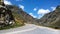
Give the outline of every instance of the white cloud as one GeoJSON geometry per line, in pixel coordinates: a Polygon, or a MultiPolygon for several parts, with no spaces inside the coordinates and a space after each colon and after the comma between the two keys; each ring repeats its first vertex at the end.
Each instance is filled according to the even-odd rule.
{"type": "Polygon", "coordinates": [[[57,7],[51,7],[51,8],[53,12],[56,8],[57,7]]]}
{"type": "Polygon", "coordinates": [[[35,11],[38,9],[36,8],[32,9],[35,11]]]}
{"type": "Polygon", "coordinates": [[[38,16],[34,16],[33,13],[29,13],[32,17],[36,18],[38,16]]]}
{"type": "Polygon", "coordinates": [[[43,15],[50,12],[50,10],[46,9],[47,10],[43,9],[39,9],[38,12],[38,14],[42,14],[43,15]]]}
{"type": "Polygon", "coordinates": [[[24,10],[24,6],[22,5],[20,5],[18,6],[24,10]]]}
{"type": "Polygon", "coordinates": [[[12,3],[10,1],[6,0],[4,0],[4,2],[5,4],[12,5],[12,3]]]}

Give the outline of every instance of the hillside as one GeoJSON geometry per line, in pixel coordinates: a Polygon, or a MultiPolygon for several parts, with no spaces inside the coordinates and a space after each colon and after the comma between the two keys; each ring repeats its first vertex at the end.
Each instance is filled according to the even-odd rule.
{"type": "Polygon", "coordinates": [[[22,20],[21,24],[22,23],[24,22],[25,23],[37,23],[37,19],[34,18],[30,15],[24,11],[20,8],[16,6],[8,5],[6,5],[7,8],[11,10],[13,15],[15,18],[15,20],[17,20],[21,21],[22,20]]]}
{"type": "Polygon", "coordinates": [[[55,10],[49,13],[44,15],[41,19],[38,20],[40,25],[51,27],[59,27],[60,29],[60,5],[58,6],[57,6],[55,10]]]}

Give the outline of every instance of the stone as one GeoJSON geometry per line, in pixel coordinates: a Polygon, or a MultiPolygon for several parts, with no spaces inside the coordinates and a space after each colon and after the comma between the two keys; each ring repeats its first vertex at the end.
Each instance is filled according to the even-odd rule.
{"type": "Polygon", "coordinates": [[[7,9],[7,8],[4,3],[4,0],[0,0],[0,26],[1,28],[4,24],[4,26],[14,24],[15,23],[14,20],[11,10],[7,9]]]}

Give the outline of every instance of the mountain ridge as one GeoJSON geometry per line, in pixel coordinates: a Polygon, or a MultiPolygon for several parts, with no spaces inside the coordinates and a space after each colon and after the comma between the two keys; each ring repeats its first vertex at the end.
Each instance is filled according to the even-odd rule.
{"type": "Polygon", "coordinates": [[[54,11],[44,15],[40,20],[39,20],[41,25],[53,27],[59,27],[60,25],[60,4],[59,7],[58,5],[54,11]]]}
{"type": "Polygon", "coordinates": [[[37,18],[34,18],[26,12],[24,11],[20,8],[16,6],[7,5],[5,6],[13,12],[11,13],[15,13],[19,15],[20,16],[22,17],[18,17],[18,18],[22,19],[21,18],[25,21],[24,22],[28,23],[29,21],[30,23],[35,22],[33,23],[37,22],[36,19],[37,18]]]}

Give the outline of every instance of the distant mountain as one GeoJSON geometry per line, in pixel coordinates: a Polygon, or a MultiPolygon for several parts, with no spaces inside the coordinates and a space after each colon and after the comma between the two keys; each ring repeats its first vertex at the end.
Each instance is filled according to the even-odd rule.
{"type": "Polygon", "coordinates": [[[51,27],[60,27],[60,4],[59,7],[58,5],[54,11],[44,15],[41,19],[38,20],[40,25],[51,27]]]}

